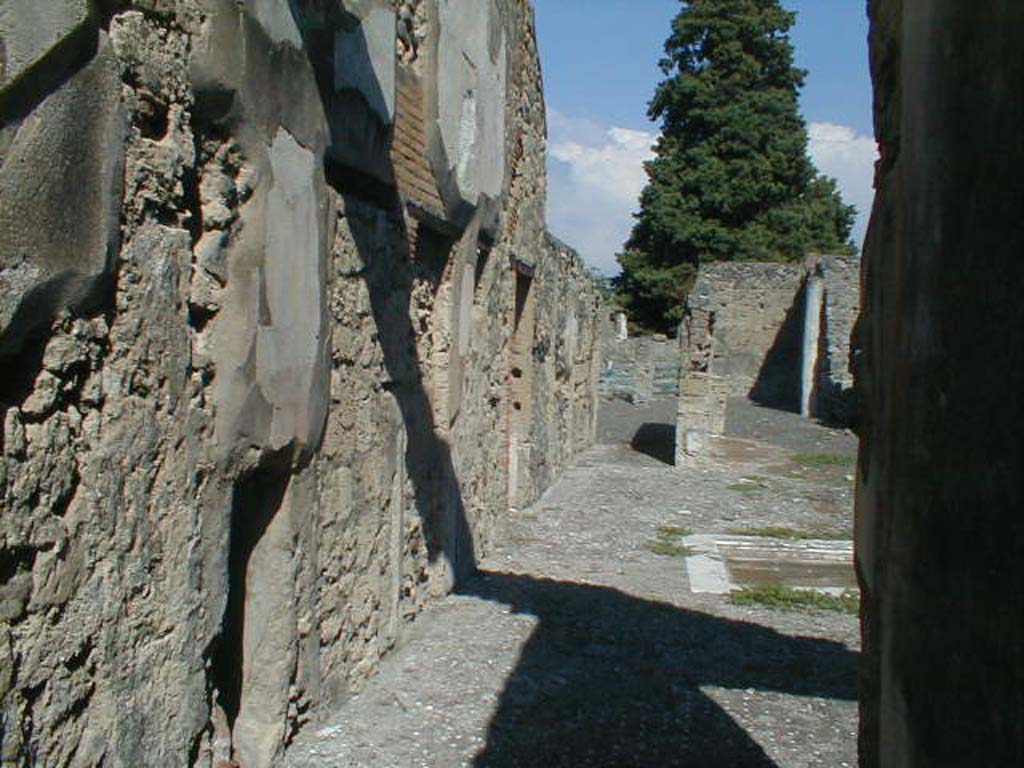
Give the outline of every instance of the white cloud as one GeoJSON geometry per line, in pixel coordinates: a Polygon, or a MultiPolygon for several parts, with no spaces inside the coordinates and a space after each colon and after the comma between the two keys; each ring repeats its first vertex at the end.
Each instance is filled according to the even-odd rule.
{"type": "Polygon", "coordinates": [[[847,126],[829,123],[810,123],[809,128],[809,154],[820,172],[836,178],[845,201],[857,207],[857,218],[852,235],[855,243],[859,248],[862,244],[874,196],[873,186],[874,164],[878,156],[877,145],[873,137],[859,134],[854,129],[847,126]]]}
{"type": "Polygon", "coordinates": [[[568,117],[550,108],[548,117],[549,133],[548,165],[549,169],[548,218],[552,232],[580,251],[588,265],[611,275],[619,272],[615,256],[628,236],[633,223],[632,213],[637,209],[639,195],[646,182],[643,162],[653,156],[651,147],[656,137],[656,133],[600,124],[590,120],[568,117]]]}
{"type": "MultiPolygon", "coordinates": [[[[548,109],[549,138],[548,159],[549,186],[548,197],[548,222],[553,233],[577,249],[589,265],[609,274],[617,274],[619,268],[615,258],[631,230],[639,196],[646,182],[643,162],[653,156],[652,146],[657,137],[657,133],[606,125],[592,120],[566,116],[554,109],[548,109]]],[[[856,206],[858,213],[852,236],[859,248],[862,242],[873,199],[873,172],[877,149],[874,139],[846,126],[828,123],[811,123],[809,127],[809,153],[819,171],[836,178],[845,201],[856,206]]]]}

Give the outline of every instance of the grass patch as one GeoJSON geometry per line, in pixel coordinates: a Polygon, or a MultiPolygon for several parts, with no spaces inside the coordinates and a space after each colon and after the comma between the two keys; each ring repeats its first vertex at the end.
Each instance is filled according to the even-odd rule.
{"type": "Polygon", "coordinates": [[[737,482],[727,486],[727,489],[742,493],[750,493],[769,488],[767,482],[769,478],[759,475],[748,475],[739,478],[737,482]]]}
{"type": "Polygon", "coordinates": [[[732,604],[740,606],[759,606],[782,611],[806,611],[810,610],[831,611],[856,616],[859,612],[860,599],[856,592],[849,590],[838,596],[802,589],[797,589],[776,583],[770,583],[732,591],[729,596],[729,600],[732,604]]]}
{"type": "Polygon", "coordinates": [[[752,493],[763,490],[765,486],[758,483],[742,481],[744,482],[733,483],[727,486],[727,489],[733,491],[741,493],[752,493]]]}
{"type": "Polygon", "coordinates": [[[643,547],[655,554],[663,556],[684,557],[692,554],[692,548],[683,544],[678,540],[691,534],[691,530],[683,526],[665,524],[657,526],[657,539],[644,542],[643,547]]]}
{"type": "Polygon", "coordinates": [[[829,531],[805,531],[783,526],[766,526],[764,527],[738,528],[729,529],[728,533],[735,535],[753,536],[786,540],[806,540],[811,539],[844,540],[851,538],[846,534],[829,531]]]}
{"type": "Polygon", "coordinates": [[[824,467],[847,466],[851,465],[854,461],[853,457],[838,454],[826,453],[801,453],[791,455],[791,461],[802,466],[809,467],[824,467]]]}
{"type": "Polygon", "coordinates": [[[692,548],[675,541],[659,538],[659,539],[645,542],[644,547],[653,553],[661,556],[684,557],[689,556],[693,552],[692,548]]]}

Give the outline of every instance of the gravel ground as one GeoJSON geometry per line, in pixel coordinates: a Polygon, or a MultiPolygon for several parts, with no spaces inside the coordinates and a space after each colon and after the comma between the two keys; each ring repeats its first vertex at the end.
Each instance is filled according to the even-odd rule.
{"type": "Polygon", "coordinates": [[[675,409],[675,401],[657,401],[642,407],[612,402],[602,410],[598,445],[581,456],[542,499],[512,521],[510,542],[480,564],[480,574],[409,626],[400,646],[384,661],[379,675],[335,712],[301,733],[287,755],[290,768],[502,766],[598,766],[609,768],[680,766],[836,767],[856,765],[856,664],[859,640],[856,616],[828,613],[791,613],[731,605],[725,597],[690,593],[683,558],[655,555],[646,547],[666,524],[709,533],[775,525],[840,535],[850,530],[853,437],[739,401],[732,403],[727,437],[715,439],[709,456],[683,469],[666,465],[664,444],[675,409]],[[793,454],[815,454],[822,458],[793,461],[793,454]]]}

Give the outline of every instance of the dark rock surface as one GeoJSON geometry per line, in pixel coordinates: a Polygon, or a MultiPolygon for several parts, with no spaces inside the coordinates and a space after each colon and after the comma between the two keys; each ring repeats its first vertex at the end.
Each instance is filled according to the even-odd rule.
{"type": "Polygon", "coordinates": [[[1024,223],[1024,145],[1018,128],[1024,121],[1024,5],[1014,0],[999,0],[980,6],[953,0],[873,0],[869,3],[876,131],[881,143],[876,199],[865,247],[862,387],[864,404],[857,507],[857,558],[865,604],[865,661],[862,674],[861,765],[865,767],[1007,766],[1024,764],[1024,486],[1024,398],[1024,223]]]}

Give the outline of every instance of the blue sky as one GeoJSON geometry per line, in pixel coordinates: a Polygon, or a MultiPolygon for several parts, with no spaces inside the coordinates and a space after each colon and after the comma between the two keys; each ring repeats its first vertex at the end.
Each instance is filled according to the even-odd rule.
{"type": "MultiPolygon", "coordinates": [[[[681,7],[679,0],[534,0],[549,120],[549,225],[554,233],[579,249],[589,264],[610,275],[619,271],[613,257],[629,232],[637,195],[645,180],[641,165],[658,130],[646,117],[646,105],[662,75],[657,67],[671,19],[681,7]]],[[[809,72],[801,102],[811,139],[809,151],[821,171],[837,177],[845,198],[861,211],[853,236],[858,244],[862,238],[871,199],[871,180],[874,151],[871,117],[871,90],[867,56],[867,24],[863,0],[783,0],[783,5],[799,14],[792,32],[797,64],[809,72]]]]}

